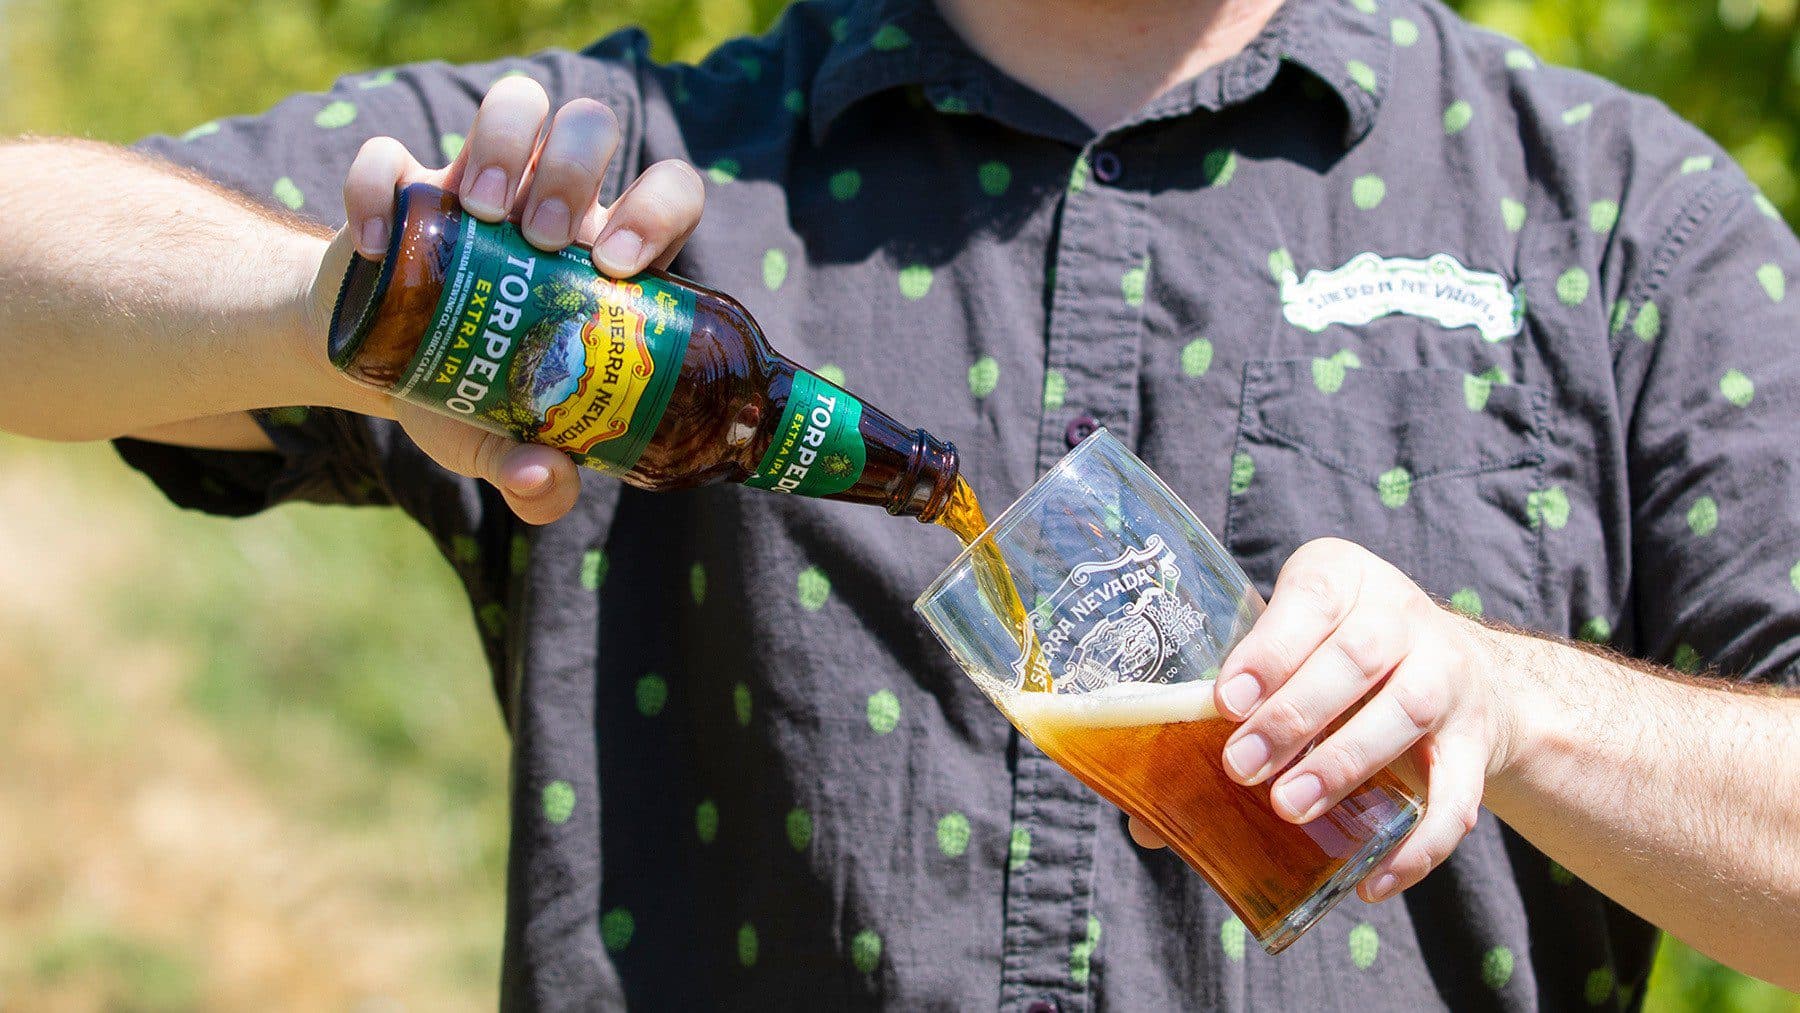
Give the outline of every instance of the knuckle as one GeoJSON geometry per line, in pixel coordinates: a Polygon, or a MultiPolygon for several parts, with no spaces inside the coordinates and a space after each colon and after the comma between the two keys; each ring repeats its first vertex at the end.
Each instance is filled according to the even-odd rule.
{"type": "Polygon", "coordinates": [[[1471,800],[1460,804],[1456,807],[1452,814],[1461,830],[1459,837],[1465,837],[1474,831],[1479,823],[1480,809],[1478,804],[1471,800]]]}
{"type": "Polygon", "coordinates": [[[557,119],[562,120],[566,118],[581,123],[601,135],[616,135],[619,130],[619,121],[613,108],[598,100],[586,96],[569,101],[558,111],[557,119]]]}
{"type": "Polygon", "coordinates": [[[1328,795],[1351,789],[1365,781],[1372,772],[1368,767],[1365,754],[1361,747],[1352,743],[1331,742],[1313,750],[1306,759],[1306,767],[1319,776],[1328,795]]]}
{"type": "Polygon", "coordinates": [[[536,192],[580,192],[587,193],[584,203],[592,200],[591,191],[597,190],[604,167],[602,153],[590,147],[579,148],[558,146],[554,148],[546,147],[533,171],[532,189],[536,192]]]}
{"type": "Polygon", "coordinates": [[[509,441],[499,435],[490,433],[481,433],[479,439],[470,444],[468,475],[485,479],[497,485],[499,484],[500,464],[502,458],[511,445],[509,441]]]}
{"type": "Polygon", "coordinates": [[[1268,738],[1276,749],[1290,748],[1307,740],[1312,736],[1314,730],[1308,716],[1291,700],[1280,694],[1269,699],[1256,713],[1254,719],[1260,732],[1268,738]]]}
{"type": "Polygon", "coordinates": [[[645,237],[659,237],[676,235],[685,230],[689,213],[678,204],[677,199],[658,187],[651,185],[644,185],[636,188],[625,206],[615,207],[614,216],[630,222],[645,237]]]}
{"type": "Polygon", "coordinates": [[[703,199],[705,187],[704,182],[697,169],[687,161],[679,159],[666,159],[653,164],[647,171],[668,176],[673,186],[684,192],[703,199]]]}
{"type": "Polygon", "coordinates": [[[1395,679],[1387,688],[1393,705],[1414,731],[1422,733],[1435,729],[1443,717],[1447,708],[1442,693],[1437,685],[1417,678],[1395,679]]]}
{"type": "Polygon", "coordinates": [[[1328,567],[1305,567],[1296,574],[1291,584],[1291,592],[1301,604],[1317,613],[1320,618],[1334,625],[1343,618],[1345,607],[1345,599],[1340,579],[1335,576],[1328,567]]]}
{"type": "Polygon", "coordinates": [[[1385,632],[1371,623],[1344,622],[1333,635],[1330,642],[1354,677],[1363,682],[1372,681],[1387,669],[1389,659],[1385,632]]]}

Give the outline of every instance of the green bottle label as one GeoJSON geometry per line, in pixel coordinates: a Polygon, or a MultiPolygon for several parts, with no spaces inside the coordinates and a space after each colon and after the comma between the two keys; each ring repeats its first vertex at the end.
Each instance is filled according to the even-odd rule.
{"type": "Polygon", "coordinates": [[[446,263],[444,288],[426,334],[393,393],[491,431],[564,449],[580,463],[614,474],[627,473],[638,460],[662,418],[679,374],[693,327],[695,294],[648,275],[620,281],[597,274],[585,251],[571,248],[552,255],[531,246],[511,223],[490,224],[464,214],[446,263]]]}
{"type": "Polygon", "coordinates": [[[848,490],[862,475],[867,455],[859,427],[863,406],[852,394],[809,372],[797,371],[783,412],[782,423],[756,471],[744,484],[755,488],[818,497],[848,490]]]}

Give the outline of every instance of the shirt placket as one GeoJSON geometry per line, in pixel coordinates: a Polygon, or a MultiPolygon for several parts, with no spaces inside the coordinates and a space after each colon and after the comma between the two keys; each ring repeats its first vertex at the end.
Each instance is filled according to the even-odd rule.
{"type": "MultiPolygon", "coordinates": [[[[1083,150],[1072,172],[1049,255],[1051,299],[1047,330],[1046,394],[1036,447],[1036,471],[1040,475],[1101,426],[1130,447],[1136,442],[1142,311],[1148,277],[1148,191],[1130,185],[1149,176],[1150,145],[1103,136],[1083,150]]],[[[1001,1008],[1027,1013],[1086,1010],[1102,952],[1091,945],[1096,869],[1096,836],[1099,820],[1112,817],[1110,807],[1027,741],[1022,741],[1013,785],[1012,824],[1030,835],[1030,857],[1007,881],[1001,1008]]]]}

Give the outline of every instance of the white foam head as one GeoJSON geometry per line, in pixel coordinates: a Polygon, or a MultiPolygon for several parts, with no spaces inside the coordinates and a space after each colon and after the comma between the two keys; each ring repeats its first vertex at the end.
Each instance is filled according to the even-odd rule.
{"type": "Polygon", "coordinates": [[[1213,695],[1214,685],[1212,679],[1172,684],[1121,683],[1087,692],[1073,693],[1045,693],[1010,691],[1001,705],[1015,721],[1026,726],[1113,728],[1182,723],[1217,718],[1213,695]]]}

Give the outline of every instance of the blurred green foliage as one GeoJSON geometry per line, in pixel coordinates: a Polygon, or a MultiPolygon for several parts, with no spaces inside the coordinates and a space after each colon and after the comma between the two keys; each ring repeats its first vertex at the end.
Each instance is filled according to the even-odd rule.
{"type": "MultiPolygon", "coordinates": [[[[391,520],[325,519],[308,512],[271,534],[266,524],[246,539],[198,521],[182,521],[190,560],[172,592],[133,603],[118,619],[127,629],[185,629],[209,650],[186,690],[191,707],[215,721],[241,758],[315,810],[355,823],[401,802],[435,813],[478,907],[495,885],[501,860],[499,828],[470,826],[467,813],[496,810],[503,787],[495,731],[467,712],[477,677],[467,634],[429,649],[386,626],[372,631],[359,607],[379,600],[393,610],[392,578],[400,577],[412,615],[466,624],[454,584],[422,538],[398,535],[391,520]],[[270,594],[245,546],[306,571],[287,574],[249,628],[231,620],[237,603],[270,594]],[[433,671],[456,673],[457,693],[442,695],[433,671]],[[317,748],[267,748],[297,736],[300,741],[317,748]],[[311,555],[303,547],[323,541],[337,550],[311,555]]],[[[778,0],[182,0],[0,0],[0,133],[74,134],[118,141],[260,109],[295,91],[322,89],[340,74],[416,60],[470,61],[583,44],[625,24],[647,28],[660,58],[695,61],[724,37],[763,30],[785,5],[778,0]]],[[[1462,0],[1452,4],[1472,18],[1522,40],[1551,62],[1575,65],[1658,96],[1724,144],[1791,219],[1800,207],[1800,0],[1462,0]]],[[[1652,1010],[1800,1011],[1800,999],[1730,972],[1673,943],[1664,947],[1647,1001],[1652,1010]]],[[[138,971],[135,1006],[185,1005],[193,996],[183,969],[193,956],[156,953],[124,960],[138,971]]],[[[103,934],[51,943],[39,958],[39,972],[54,978],[82,953],[130,949],[103,934]]],[[[463,980],[491,982],[491,963],[479,958],[463,980]]],[[[480,931],[498,943],[498,920],[480,931]]]]}

